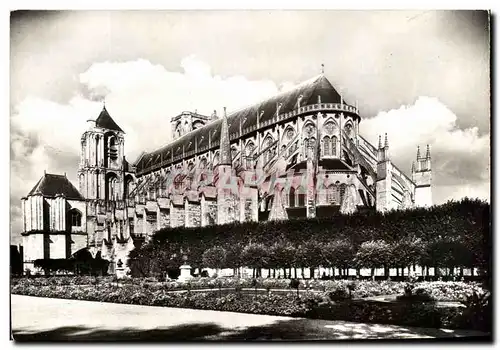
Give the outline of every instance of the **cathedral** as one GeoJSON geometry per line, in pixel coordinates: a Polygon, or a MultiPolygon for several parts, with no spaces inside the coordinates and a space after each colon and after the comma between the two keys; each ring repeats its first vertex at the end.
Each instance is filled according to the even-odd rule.
{"type": "Polygon", "coordinates": [[[196,112],[184,112],[171,118],[172,140],[168,145],[149,153],[143,152],[132,165],[124,156],[125,134],[104,107],[97,119],[91,119],[81,139],[81,152],[77,188],[64,175],[44,174],[26,197],[22,198],[24,267],[32,269],[34,259],[66,258],[82,249],[89,249],[93,255],[115,262],[125,262],[129,251],[139,242],[147,241],[154,232],[164,227],[195,227],[236,222],[328,217],[340,213],[349,214],[359,211],[382,211],[432,205],[431,184],[431,159],[429,145],[422,157],[419,148],[410,175],[406,175],[391,161],[388,134],[379,136],[378,145],[374,146],[359,134],[360,117],[357,107],[346,103],[325,76],[321,74],[269,99],[229,114],[205,116],[196,112]]]}

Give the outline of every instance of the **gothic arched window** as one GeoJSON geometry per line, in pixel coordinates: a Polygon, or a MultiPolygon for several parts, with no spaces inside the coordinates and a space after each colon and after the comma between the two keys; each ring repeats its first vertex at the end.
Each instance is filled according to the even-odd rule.
{"type": "Polygon", "coordinates": [[[348,137],[351,138],[353,137],[353,127],[351,123],[347,123],[345,126],[345,132],[348,137]]]}
{"type": "Polygon", "coordinates": [[[274,155],[275,149],[274,151],[274,147],[272,147],[272,145],[274,142],[273,138],[269,135],[268,135],[264,141],[264,147],[266,150],[264,156],[264,164],[266,164],[270,161],[271,161],[274,155]]]}
{"type": "Polygon", "coordinates": [[[290,189],[289,196],[289,207],[295,207],[295,190],[292,186],[290,189]]]}
{"type": "Polygon", "coordinates": [[[81,223],[82,215],[78,210],[74,209],[70,211],[71,222],[71,226],[81,226],[81,223]]]}
{"type": "Polygon", "coordinates": [[[333,136],[331,140],[332,146],[332,154],[333,156],[337,156],[337,137],[335,136],[333,136]]]}
{"type": "Polygon", "coordinates": [[[297,190],[297,206],[300,207],[301,207],[305,206],[306,196],[306,195],[305,191],[303,187],[299,187],[297,190]]]}
{"type": "Polygon", "coordinates": [[[117,179],[116,174],[112,173],[108,173],[106,176],[106,189],[105,198],[108,200],[113,200],[117,199],[118,193],[118,183],[117,179]]]}
{"type": "Polygon", "coordinates": [[[323,139],[323,155],[326,156],[330,156],[330,138],[327,136],[326,135],[323,139]]]}
{"type": "Polygon", "coordinates": [[[253,162],[253,155],[255,148],[255,146],[253,142],[251,141],[249,141],[245,147],[245,167],[248,168],[253,168],[254,163],[253,162]]]}

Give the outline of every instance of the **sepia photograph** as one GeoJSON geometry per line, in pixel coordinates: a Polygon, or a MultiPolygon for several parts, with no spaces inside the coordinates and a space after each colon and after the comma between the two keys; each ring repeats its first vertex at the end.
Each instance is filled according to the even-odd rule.
{"type": "Polygon", "coordinates": [[[491,13],[487,10],[178,10],[16,10],[10,12],[9,108],[10,166],[10,282],[9,287],[10,339],[13,343],[76,342],[320,342],[492,342],[493,244],[491,218],[491,13]]]}

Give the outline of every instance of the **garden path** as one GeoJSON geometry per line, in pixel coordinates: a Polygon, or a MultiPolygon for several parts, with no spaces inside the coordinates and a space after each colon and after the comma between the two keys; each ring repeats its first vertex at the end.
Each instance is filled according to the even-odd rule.
{"type": "Polygon", "coordinates": [[[149,341],[198,341],[203,340],[226,341],[257,340],[324,340],[347,339],[376,339],[439,338],[484,337],[485,333],[470,331],[405,327],[389,325],[366,324],[350,322],[315,320],[309,319],[215,311],[104,303],[85,301],[43,298],[15,295],[11,295],[11,311],[12,333],[16,341],[149,341]]]}

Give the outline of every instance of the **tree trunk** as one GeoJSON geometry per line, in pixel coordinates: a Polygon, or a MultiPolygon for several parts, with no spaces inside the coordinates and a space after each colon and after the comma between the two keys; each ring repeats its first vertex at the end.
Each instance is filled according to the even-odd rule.
{"type": "Polygon", "coordinates": [[[273,268],[273,277],[275,280],[276,276],[276,269],[273,268]]]}
{"type": "Polygon", "coordinates": [[[252,268],[252,278],[255,278],[256,270],[255,268],[252,268]]]}
{"type": "Polygon", "coordinates": [[[295,268],[294,266],[294,276],[297,280],[298,279],[297,270],[296,266],[295,268]]]}
{"type": "Polygon", "coordinates": [[[302,279],[305,279],[305,272],[304,267],[301,267],[301,275],[302,279]]]}
{"type": "Polygon", "coordinates": [[[387,281],[390,277],[390,275],[389,268],[387,266],[384,266],[384,275],[387,281]]]}
{"type": "Polygon", "coordinates": [[[310,274],[309,278],[312,279],[314,279],[314,268],[309,268],[310,274]]]}
{"type": "Polygon", "coordinates": [[[335,281],[335,267],[330,268],[332,269],[332,276],[335,281]]]}

